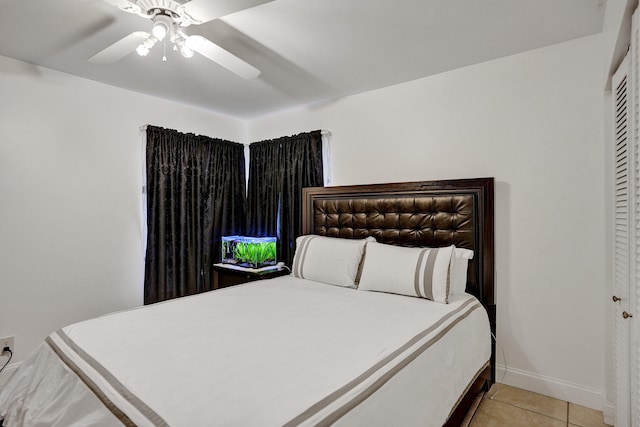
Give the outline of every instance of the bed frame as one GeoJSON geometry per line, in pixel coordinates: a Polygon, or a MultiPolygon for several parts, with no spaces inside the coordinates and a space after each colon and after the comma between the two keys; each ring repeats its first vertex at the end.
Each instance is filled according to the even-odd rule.
{"type": "MultiPolygon", "coordinates": [[[[496,308],[494,298],[494,178],[489,178],[328,187],[303,188],[302,233],[345,238],[363,238],[371,236],[382,243],[404,246],[418,246],[439,247],[453,245],[475,251],[469,265],[467,285],[467,292],[477,297],[488,312],[491,331],[495,336],[495,324],[496,308]]],[[[487,390],[495,381],[495,342],[493,339],[490,366],[479,375],[452,413],[446,426],[460,425],[481,392],[487,390]]]]}

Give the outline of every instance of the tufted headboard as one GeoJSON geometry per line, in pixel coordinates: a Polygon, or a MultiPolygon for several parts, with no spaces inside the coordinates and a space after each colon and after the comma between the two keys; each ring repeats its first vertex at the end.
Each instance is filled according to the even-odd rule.
{"type": "Polygon", "coordinates": [[[489,178],[469,179],[328,187],[303,188],[302,233],[345,238],[363,238],[372,236],[382,243],[405,246],[423,246],[436,247],[454,245],[474,251],[474,256],[469,265],[467,285],[467,292],[476,296],[488,311],[492,330],[495,334],[494,269],[494,178],[489,178]]]}

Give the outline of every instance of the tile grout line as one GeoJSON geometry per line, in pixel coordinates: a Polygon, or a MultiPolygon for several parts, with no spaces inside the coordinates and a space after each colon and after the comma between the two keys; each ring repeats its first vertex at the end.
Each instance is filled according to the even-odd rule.
{"type": "MultiPolygon", "coordinates": [[[[546,413],[539,412],[535,410],[522,407],[514,403],[505,402],[500,400],[494,400],[496,401],[510,406],[515,408],[520,409],[558,421],[564,421],[560,419],[550,415],[546,413]]],[[[566,404],[566,427],[570,427],[569,412],[569,402],[547,396],[539,393],[527,391],[528,390],[522,390],[532,394],[538,394],[542,396],[557,400],[566,404]]],[[[488,399],[493,400],[499,394],[500,390],[499,388],[496,392],[491,395],[488,399]]]]}
{"type": "MultiPolygon", "coordinates": [[[[517,409],[528,412],[554,420],[562,422],[563,420],[554,417],[547,414],[544,414],[536,411],[521,407],[511,403],[504,402],[499,400],[495,400],[495,402],[509,406],[510,406],[517,409]]],[[[567,403],[567,418],[566,423],[567,427],[569,426],[568,413],[568,402],[564,402],[567,403]]],[[[492,396],[489,400],[494,400],[492,396]]]]}

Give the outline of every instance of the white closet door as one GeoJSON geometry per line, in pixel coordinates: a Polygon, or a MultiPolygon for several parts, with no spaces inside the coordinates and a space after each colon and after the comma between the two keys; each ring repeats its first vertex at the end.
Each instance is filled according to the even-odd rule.
{"type": "Polygon", "coordinates": [[[640,302],[640,15],[636,12],[633,17],[629,53],[612,79],[612,86],[614,93],[614,106],[615,175],[614,179],[615,209],[615,260],[613,294],[614,338],[616,427],[640,427],[640,332],[638,325],[640,302]]]}
{"type": "Polygon", "coordinates": [[[613,75],[612,84],[614,95],[615,188],[615,261],[613,295],[613,299],[616,305],[614,312],[614,351],[615,373],[614,379],[616,410],[616,427],[629,427],[631,418],[630,407],[630,331],[628,322],[624,322],[622,317],[623,307],[628,306],[631,274],[631,238],[630,234],[632,185],[630,154],[632,133],[630,126],[633,118],[631,114],[632,104],[629,100],[632,96],[630,77],[629,59],[628,54],[617,72],[613,75]]]}
{"type": "Polygon", "coordinates": [[[640,15],[636,10],[632,22],[632,37],[630,49],[632,62],[628,80],[632,94],[628,101],[631,107],[629,124],[631,129],[629,167],[632,185],[630,203],[631,210],[630,225],[630,278],[627,297],[617,308],[616,313],[620,327],[629,331],[629,351],[630,425],[636,427],[640,427],[640,331],[638,327],[640,303],[640,15]]]}

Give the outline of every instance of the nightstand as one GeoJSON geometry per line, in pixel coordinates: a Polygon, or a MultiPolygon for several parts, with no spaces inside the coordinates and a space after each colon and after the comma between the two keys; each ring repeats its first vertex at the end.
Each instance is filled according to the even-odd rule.
{"type": "Polygon", "coordinates": [[[212,269],[212,281],[213,289],[217,289],[244,283],[260,280],[278,277],[291,274],[290,272],[286,267],[278,270],[271,270],[260,272],[253,272],[237,270],[218,265],[214,265],[212,269]]]}

